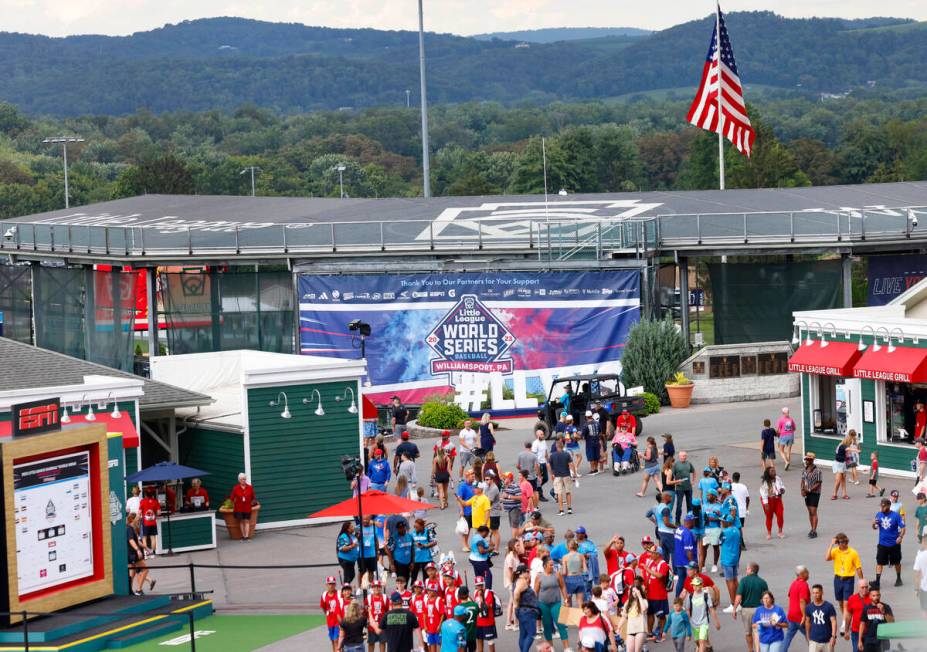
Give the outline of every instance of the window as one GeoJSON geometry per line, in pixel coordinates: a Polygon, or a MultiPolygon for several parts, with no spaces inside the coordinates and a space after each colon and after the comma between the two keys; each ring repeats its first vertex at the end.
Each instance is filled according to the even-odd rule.
{"type": "Polygon", "coordinates": [[[847,405],[848,399],[844,378],[825,375],[811,375],[812,430],[814,434],[841,437],[845,436],[847,432],[847,405]]]}
{"type": "Polygon", "coordinates": [[[884,415],[884,427],[878,428],[878,439],[880,443],[913,446],[914,435],[916,428],[916,416],[919,403],[927,401],[927,385],[919,384],[895,383],[878,383],[877,388],[877,399],[881,398],[881,407],[877,402],[876,413],[884,415]]]}

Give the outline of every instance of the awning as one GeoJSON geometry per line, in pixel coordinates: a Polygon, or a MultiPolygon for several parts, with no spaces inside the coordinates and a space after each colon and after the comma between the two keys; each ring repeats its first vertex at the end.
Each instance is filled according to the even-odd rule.
{"type": "Polygon", "coordinates": [[[365,420],[374,420],[378,419],[378,411],[376,405],[365,395],[361,395],[362,411],[362,418],[365,420]]]}
{"type": "MultiPolygon", "coordinates": [[[[107,426],[107,433],[117,433],[122,434],[123,448],[137,448],[139,444],[139,437],[136,429],[128,413],[121,412],[119,418],[113,418],[111,412],[95,412],[95,421],[87,421],[85,414],[70,414],[70,423],[61,425],[63,429],[75,425],[84,425],[90,423],[101,423],[107,426]]],[[[8,421],[0,423],[0,438],[12,437],[12,423],[8,421]]]]}
{"type": "Polygon", "coordinates": [[[874,346],[869,346],[854,366],[853,377],[892,382],[919,383],[927,383],[927,349],[899,346],[890,351],[888,346],[882,344],[877,351],[874,346]]]}
{"type": "Polygon", "coordinates": [[[826,342],[822,341],[813,341],[811,345],[803,344],[790,358],[788,364],[789,371],[796,372],[847,377],[852,377],[854,365],[862,354],[859,350],[856,343],[846,342],[826,342]],[[826,343],[826,347],[821,345],[826,343]]]}

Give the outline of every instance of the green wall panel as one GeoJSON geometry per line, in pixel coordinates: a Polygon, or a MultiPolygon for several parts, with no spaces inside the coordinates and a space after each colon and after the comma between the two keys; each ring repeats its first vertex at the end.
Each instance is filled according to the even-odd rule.
{"type": "Polygon", "coordinates": [[[111,524],[112,550],[111,555],[113,566],[113,589],[116,594],[129,595],[129,581],[127,567],[128,562],[125,511],[125,502],[126,498],[124,478],[122,441],[121,437],[108,438],[108,458],[111,464],[115,461],[117,464],[108,468],[108,479],[110,487],[110,496],[103,496],[103,508],[106,514],[110,514],[109,520],[111,524]],[[119,504],[119,518],[114,524],[111,517],[110,504],[111,499],[119,504]]]}
{"type": "Polygon", "coordinates": [[[349,401],[336,402],[334,397],[343,395],[346,386],[357,392],[357,382],[352,380],[327,383],[248,389],[248,413],[252,482],[261,505],[260,522],[287,521],[306,518],[309,514],[349,497],[351,493],[340,466],[340,458],[344,455],[359,455],[360,415],[347,412],[349,401]],[[268,405],[281,391],[286,393],[292,418],[281,419],[282,408],[268,405]],[[313,414],[319,399],[313,393],[314,388],[320,391],[325,416],[313,414]],[[310,405],[303,405],[302,400],[311,396],[310,405]]]}
{"type": "Polygon", "coordinates": [[[209,494],[211,507],[218,508],[221,503],[229,494],[237,479],[238,474],[244,471],[244,450],[242,434],[196,428],[190,428],[180,436],[180,463],[209,472],[209,475],[202,478],[203,484],[209,494]]]}

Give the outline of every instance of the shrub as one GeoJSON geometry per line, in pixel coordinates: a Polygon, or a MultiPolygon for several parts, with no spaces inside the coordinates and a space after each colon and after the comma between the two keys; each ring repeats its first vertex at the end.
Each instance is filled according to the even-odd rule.
{"type": "Polygon", "coordinates": [[[654,320],[642,320],[631,329],[622,356],[622,378],[626,387],[643,386],[644,390],[657,396],[662,404],[668,404],[668,397],[663,383],[674,375],[678,367],[688,357],[689,349],[684,336],[676,328],[670,319],[660,321],[654,320]]]}
{"type": "Polygon", "coordinates": [[[661,406],[659,396],[649,392],[645,392],[641,395],[644,399],[645,405],[645,414],[648,415],[654,414],[659,412],[661,406]]]}
{"type": "Polygon", "coordinates": [[[419,426],[440,429],[454,429],[459,428],[461,423],[470,417],[465,410],[452,401],[453,394],[442,396],[427,397],[420,409],[416,420],[419,426]]]}

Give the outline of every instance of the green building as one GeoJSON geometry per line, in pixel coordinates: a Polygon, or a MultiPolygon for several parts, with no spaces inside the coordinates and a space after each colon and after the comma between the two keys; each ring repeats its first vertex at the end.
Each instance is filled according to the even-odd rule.
{"type": "Polygon", "coordinates": [[[339,463],[343,455],[358,456],[362,451],[361,381],[366,369],[364,361],[241,350],[151,358],[152,378],[213,397],[214,404],[177,411],[179,463],[209,471],[203,481],[214,507],[228,496],[240,473],[245,472],[261,506],[257,529],[288,527],[313,523],[306,516],[352,495],[339,463]]]}
{"type": "Polygon", "coordinates": [[[927,403],[927,283],[925,279],[885,306],[793,312],[796,350],[789,362],[790,371],[801,373],[802,411],[800,425],[805,451],[814,451],[819,461],[833,461],[835,449],[851,429],[859,435],[861,468],[868,467],[871,453],[877,451],[881,470],[888,474],[913,478],[912,461],[916,453],[915,438],[923,434],[917,417],[918,403],[927,403]]]}

